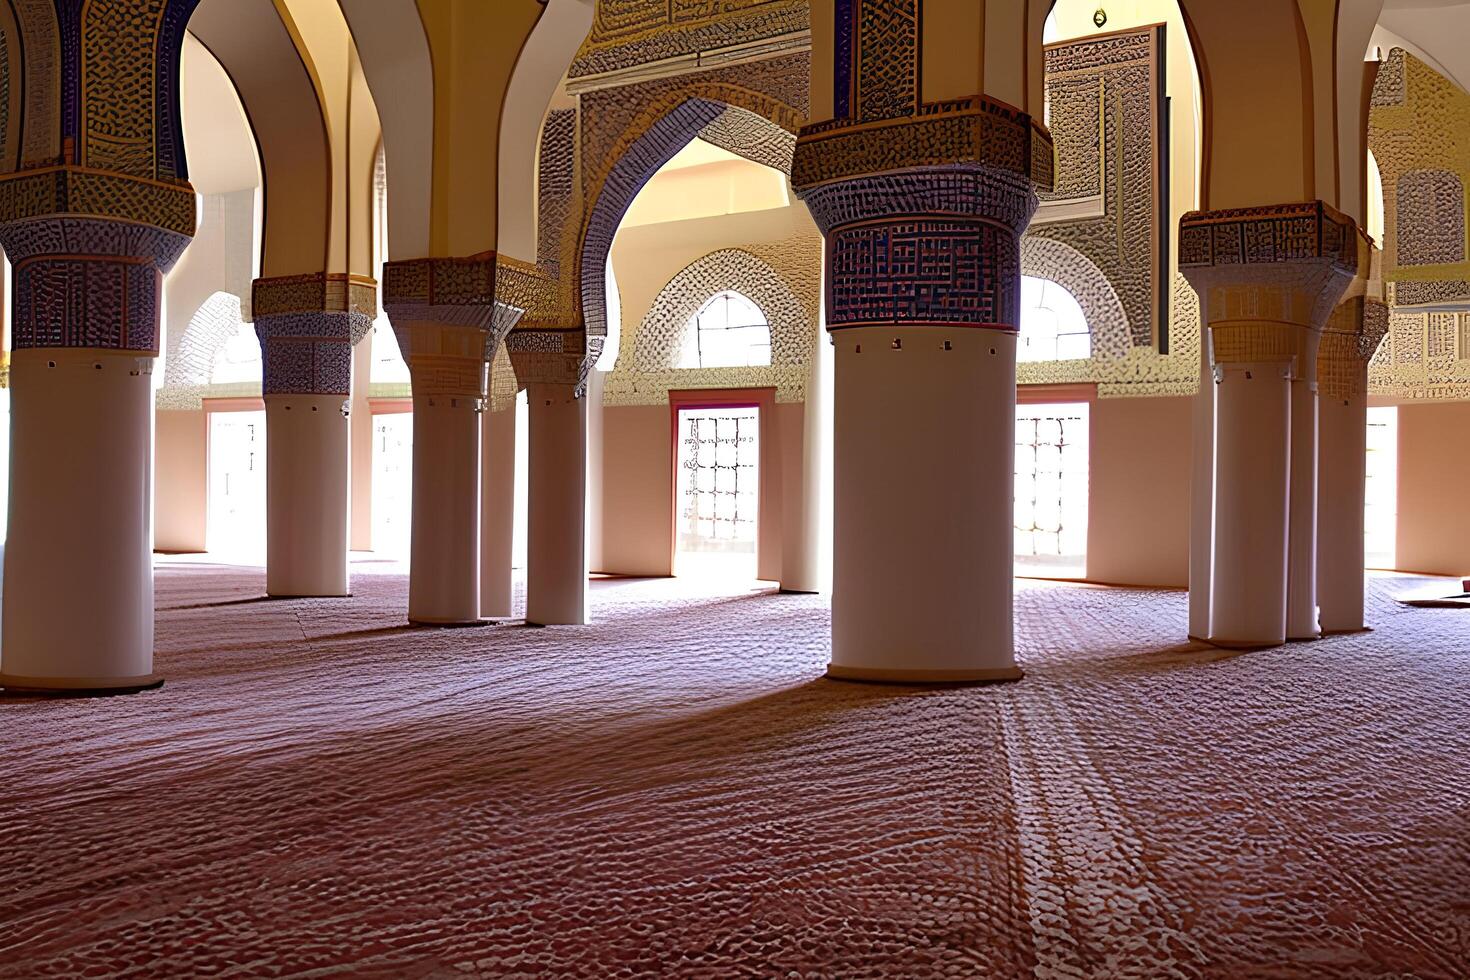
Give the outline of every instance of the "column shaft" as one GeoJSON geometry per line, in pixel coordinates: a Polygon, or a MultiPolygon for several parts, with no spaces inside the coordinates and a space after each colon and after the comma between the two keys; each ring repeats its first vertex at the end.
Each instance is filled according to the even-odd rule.
{"type": "Polygon", "coordinates": [[[1320,201],[1189,213],[1180,219],[1179,265],[1200,297],[1211,372],[1209,403],[1202,399],[1197,422],[1211,420],[1210,468],[1204,471],[1204,446],[1197,446],[1192,527],[1190,635],[1227,646],[1268,646],[1320,635],[1317,601],[1318,392],[1317,355],[1327,320],[1354,276],[1367,265],[1369,244],[1349,218],[1320,201]]]}
{"type": "Polygon", "coordinates": [[[267,592],[273,596],[345,596],[349,594],[348,562],[350,427],[343,410],[345,399],[341,394],[274,394],[265,396],[267,420],[267,592]]]}
{"type": "Polygon", "coordinates": [[[480,615],[492,619],[507,619],[513,617],[513,552],[516,472],[516,433],[518,402],[513,398],[506,409],[484,412],[481,574],[481,600],[480,615]]]}
{"type": "Polygon", "coordinates": [[[1291,460],[1291,389],[1289,361],[1224,364],[1217,372],[1216,391],[1213,558],[1209,641],[1225,645],[1273,645],[1285,642],[1289,503],[1291,460]]]}
{"type": "Polygon", "coordinates": [[[1322,630],[1329,633],[1354,632],[1364,628],[1365,507],[1367,428],[1366,362],[1363,366],[1363,387],[1341,398],[1324,398],[1321,403],[1320,455],[1321,485],[1325,491],[1320,498],[1317,576],[1322,630]]]}
{"type": "Polygon", "coordinates": [[[1316,363],[1320,333],[1306,332],[1304,348],[1290,385],[1291,445],[1286,637],[1295,640],[1318,638],[1321,632],[1317,597],[1318,447],[1319,414],[1316,363]]]}
{"type": "Polygon", "coordinates": [[[86,349],[37,348],[16,350],[12,356],[11,458],[21,463],[11,468],[8,539],[5,552],[3,650],[0,656],[0,684],[9,689],[72,690],[141,688],[157,682],[153,669],[153,589],[151,549],[152,357],[133,352],[86,349]]]}
{"type": "Polygon", "coordinates": [[[1214,510],[1216,394],[1208,331],[1204,331],[1201,347],[1200,389],[1194,404],[1191,488],[1188,637],[1206,641],[1212,634],[1210,615],[1212,586],[1211,581],[1214,558],[1214,510]]]}
{"type": "Polygon", "coordinates": [[[833,632],[832,676],[874,680],[961,681],[1013,679],[1022,676],[1014,662],[1012,633],[1015,385],[1015,336],[1011,331],[968,327],[934,327],[902,331],[899,349],[894,328],[864,327],[836,331],[833,632]]]}
{"type": "Polygon", "coordinates": [[[543,625],[578,625],[587,623],[586,481],[587,425],[587,400],[576,396],[573,384],[537,384],[529,386],[529,482],[527,622],[543,625]]]}
{"type": "Polygon", "coordinates": [[[447,395],[415,395],[414,400],[413,435],[413,488],[410,593],[408,618],[417,624],[464,625],[481,623],[479,581],[481,402],[478,398],[447,395]]]}

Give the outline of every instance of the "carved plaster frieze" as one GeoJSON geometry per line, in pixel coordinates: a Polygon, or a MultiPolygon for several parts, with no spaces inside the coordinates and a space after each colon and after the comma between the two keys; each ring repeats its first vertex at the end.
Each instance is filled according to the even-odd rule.
{"type": "Polygon", "coordinates": [[[306,275],[262,278],[253,282],[251,307],[255,318],[293,314],[342,313],[365,317],[369,324],[378,314],[376,281],[368,277],[344,274],[315,273],[306,275]]]}
{"type": "Polygon", "coordinates": [[[1212,363],[1219,364],[1284,359],[1295,360],[1298,370],[1309,371],[1315,363],[1316,336],[1355,277],[1368,271],[1370,247],[1351,219],[1319,201],[1298,204],[1190,213],[1181,218],[1179,267],[1203,299],[1204,318],[1211,331],[1212,363]]]}
{"type": "Polygon", "coordinates": [[[1043,190],[1050,190],[1054,182],[1054,151],[1049,133],[1024,112],[981,95],[965,99],[922,105],[912,115],[862,122],[845,117],[802,127],[793,161],[792,182],[800,194],[827,183],[878,176],[900,170],[963,166],[1007,173],[1031,182],[1043,190]]]}

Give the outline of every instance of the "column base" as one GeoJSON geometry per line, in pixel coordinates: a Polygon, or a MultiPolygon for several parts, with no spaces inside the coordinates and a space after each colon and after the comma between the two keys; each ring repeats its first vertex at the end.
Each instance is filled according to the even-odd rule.
{"type": "Polygon", "coordinates": [[[265,598],[273,600],[307,599],[320,598],[350,598],[354,595],[350,592],[323,591],[309,592],[277,592],[267,591],[265,598]]]}
{"type": "Polygon", "coordinates": [[[1189,634],[1187,637],[1189,641],[1223,649],[1232,650],[1248,651],[1272,649],[1285,645],[1290,640],[1274,641],[1241,641],[1218,638],[1212,639],[1189,634]]]}
{"type": "Polygon", "coordinates": [[[488,626],[492,624],[489,619],[481,618],[466,620],[441,620],[413,617],[408,618],[409,625],[422,626],[428,626],[442,628],[471,628],[488,626]]]}
{"type": "Polygon", "coordinates": [[[95,678],[89,677],[67,678],[24,677],[0,673],[0,688],[8,693],[60,697],[89,697],[123,695],[161,688],[165,679],[156,675],[128,678],[95,678]]]}
{"type": "Polygon", "coordinates": [[[1368,626],[1335,629],[1324,629],[1322,632],[1322,638],[1338,636],[1352,635],[1373,632],[1373,628],[1368,626]]]}
{"type": "Polygon", "coordinates": [[[828,678],[836,680],[875,683],[904,684],[954,684],[959,685],[1013,682],[1021,680],[1025,674],[1020,667],[968,670],[917,670],[853,667],[830,663],[825,674],[828,678]]]}

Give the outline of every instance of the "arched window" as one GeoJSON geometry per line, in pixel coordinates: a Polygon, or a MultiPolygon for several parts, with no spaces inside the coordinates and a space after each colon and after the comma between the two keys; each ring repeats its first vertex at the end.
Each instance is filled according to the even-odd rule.
{"type": "Polygon", "coordinates": [[[1057,282],[1023,275],[1017,360],[1021,362],[1085,359],[1091,356],[1090,332],[1084,313],[1074,296],[1057,282]]]}
{"type": "Polygon", "coordinates": [[[690,321],[678,368],[710,368],[768,366],[771,362],[771,337],[769,324],[764,313],[747,298],[734,291],[717,293],[690,321]]]}
{"type": "MultiPolygon", "coordinates": [[[[240,322],[233,333],[217,349],[209,380],[211,384],[252,383],[260,384],[262,380],[262,351],[253,324],[240,322]]],[[[236,311],[240,307],[236,299],[236,311]]]]}

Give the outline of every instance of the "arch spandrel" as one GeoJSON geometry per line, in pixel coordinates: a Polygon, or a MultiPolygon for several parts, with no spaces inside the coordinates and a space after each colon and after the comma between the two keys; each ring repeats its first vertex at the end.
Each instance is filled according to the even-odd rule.
{"type": "Polygon", "coordinates": [[[756,136],[757,162],[781,164],[788,173],[791,161],[785,151],[805,121],[809,95],[807,54],[802,52],[705,72],[582,93],[573,151],[568,133],[560,143],[543,139],[540,173],[542,192],[548,188],[549,166],[574,171],[564,185],[581,189],[559,210],[544,211],[538,233],[542,263],[552,250],[560,256],[554,304],[529,310],[508,344],[513,356],[520,356],[524,376],[584,373],[596,359],[607,331],[604,267],[619,224],[641,187],[681,148],[708,129],[713,134],[737,121],[742,131],[756,136]],[[563,222],[560,230],[546,227],[547,217],[563,222]]]}

